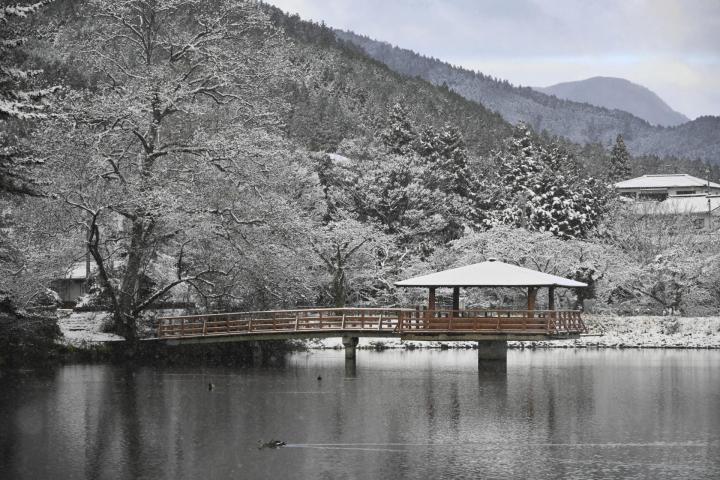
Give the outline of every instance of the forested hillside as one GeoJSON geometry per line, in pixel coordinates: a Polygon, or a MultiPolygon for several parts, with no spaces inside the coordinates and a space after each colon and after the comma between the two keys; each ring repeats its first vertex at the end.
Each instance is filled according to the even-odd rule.
{"type": "Polygon", "coordinates": [[[287,121],[287,130],[291,137],[314,150],[334,150],[342,139],[373,134],[383,127],[389,109],[395,102],[405,105],[411,117],[417,121],[438,126],[450,122],[460,129],[470,150],[483,156],[500,145],[500,141],[510,133],[510,125],[497,114],[446,89],[439,89],[424,81],[399,75],[380,63],[371,59],[362,51],[337,41],[332,30],[324,26],[300,20],[298,16],[288,16],[279,9],[265,5],[272,21],[293,40],[292,57],[297,78],[305,80],[292,85],[292,93],[289,99],[292,109],[287,121]]]}
{"type": "Polygon", "coordinates": [[[577,143],[598,143],[609,146],[619,133],[625,138],[631,154],[638,155],[674,156],[720,163],[720,117],[703,117],[672,128],[656,127],[626,112],[602,108],[583,103],[574,102],[543,94],[528,87],[516,87],[507,82],[451,65],[437,59],[425,57],[412,51],[400,48],[350,32],[336,31],[338,37],[359,46],[372,57],[398,72],[408,76],[422,78],[436,85],[444,85],[466,98],[481,103],[489,109],[498,112],[510,123],[526,122],[537,132],[546,131],[553,135],[561,136],[577,143]]]}

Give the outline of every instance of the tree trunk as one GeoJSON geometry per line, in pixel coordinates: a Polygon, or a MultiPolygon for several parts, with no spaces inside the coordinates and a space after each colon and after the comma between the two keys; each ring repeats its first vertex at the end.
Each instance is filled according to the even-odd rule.
{"type": "Polygon", "coordinates": [[[345,276],[344,269],[338,268],[335,273],[333,280],[333,294],[334,306],[340,308],[345,307],[346,301],[346,293],[345,276]]]}
{"type": "Polygon", "coordinates": [[[140,288],[141,272],[144,260],[145,247],[145,239],[151,227],[146,225],[142,218],[138,218],[133,221],[131,232],[131,236],[127,259],[118,296],[118,307],[114,315],[114,324],[116,332],[130,342],[135,342],[137,338],[137,330],[136,319],[133,311],[137,301],[137,296],[140,288]]]}

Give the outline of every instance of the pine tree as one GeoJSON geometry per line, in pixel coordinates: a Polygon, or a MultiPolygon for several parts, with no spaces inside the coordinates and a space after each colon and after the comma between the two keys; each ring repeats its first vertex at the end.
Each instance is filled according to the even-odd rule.
{"type": "Polygon", "coordinates": [[[403,155],[410,152],[417,137],[417,133],[410,121],[408,113],[401,104],[395,103],[390,112],[388,125],[381,133],[381,138],[391,153],[403,155]]]}
{"type": "Polygon", "coordinates": [[[604,209],[604,196],[598,194],[600,187],[593,179],[582,179],[577,176],[576,162],[563,150],[554,146],[548,149],[535,142],[529,129],[521,124],[516,130],[512,138],[506,142],[505,152],[500,157],[500,173],[504,194],[499,200],[499,208],[496,221],[538,231],[546,231],[562,238],[582,238],[596,225],[604,209]]]}
{"type": "Polygon", "coordinates": [[[8,122],[22,120],[33,120],[45,118],[47,106],[44,100],[60,88],[56,86],[48,88],[34,88],[34,80],[42,71],[24,69],[12,64],[16,53],[26,40],[19,32],[20,26],[12,22],[25,19],[37,13],[48,1],[43,1],[26,5],[12,5],[0,7],[0,26],[2,26],[2,38],[0,38],[0,56],[3,60],[3,65],[0,65],[0,193],[38,195],[37,184],[41,183],[33,176],[33,168],[40,162],[19,145],[17,135],[10,133],[17,129],[8,122]]]}
{"type": "Polygon", "coordinates": [[[450,191],[463,197],[469,198],[473,196],[472,186],[474,178],[468,166],[468,156],[465,144],[459,129],[453,126],[445,125],[439,136],[439,140],[440,154],[438,159],[440,163],[438,167],[446,176],[446,183],[442,186],[450,191]]]}
{"type": "Polygon", "coordinates": [[[611,151],[609,171],[609,179],[614,182],[626,179],[630,176],[631,172],[629,164],[629,156],[622,135],[618,134],[616,142],[611,151]]]}

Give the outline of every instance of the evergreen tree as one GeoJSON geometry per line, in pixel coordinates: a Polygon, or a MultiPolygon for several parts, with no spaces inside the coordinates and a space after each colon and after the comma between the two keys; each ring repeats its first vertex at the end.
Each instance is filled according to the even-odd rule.
{"type": "Polygon", "coordinates": [[[413,145],[418,135],[410,121],[408,113],[404,107],[400,103],[395,103],[390,112],[388,125],[381,133],[381,137],[385,145],[391,153],[403,155],[408,153],[413,149],[413,145]]]}
{"type": "Polygon", "coordinates": [[[529,129],[521,124],[516,130],[514,136],[507,141],[505,151],[499,158],[500,163],[500,174],[504,194],[499,200],[499,209],[496,215],[496,221],[526,228],[530,230],[546,231],[562,238],[583,238],[596,225],[603,211],[605,202],[601,187],[594,179],[582,179],[577,176],[577,165],[573,158],[561,149],[554,147],[549,150],[535,142],[529,129]]]}
{"type": "Polygon", "coordinates": [[[47,106],[44,101],[60,87],[36,88],[35,80],[42,72],[38,70],[29,70],[21,67],[18,59],[20,47],[26,42],[26,38],[22,33],[21,21],[35,14],[48,2],[44,1],[25,5],[17,5],[0,6],[0,55],[3,63],[0,67],[0,193],[38,195],[37,184],[41,182],[33,175],[34,167],[40,162],[19,144],[19,133],[18,120],[32,120],[44,118],[47,106]]]}
{"type": "Polygon", "coordinates": [[[609,179],[614,182],[620,181],[629,178],[631,171],[629,164],[629,156],[622,135],[618,134],[615,145],[613,147],[611,152],[609,170],[609,179]]]}
{"type": "Polygon", "coordinates": [[[468,153],[459,129],[446,124],[439,133],[432,127],[426,127],[418,138],[416,150],[418,154],[425,162],[429,168],[427,183],[427,187],[441,190],[446,193],[456,194],[466,198],[472,198],[474,194],[473,190],[474,176],[468,166],[468,153]]]}
{"type": "MultiPolygon", "coordinates": [[[[43,1],[25,5],[0,5],[0,101],[0,195],[3,201],[12,196],[41,194],[37,187],[42,181],[35,176],[34,167],[40,163],[22,143],[27,135],[25,122],[44,118],[46,107],[44,100],[59,88],[36,88],[36,78],[42,71],[22,68],[20,47],[27,41],[22,34],[22,21],[35,14],[48,2],[43,1]]],[[[11,364],[27,354],[37,357],[48,357],[60,332],[54,319],[28,313],[16,306],[16,297],[9,286],[18,282],[12,277],[19,272],[15,267],[20,263],[22,269],[28,247],[15,240],[18,229],[12,216],[13,208],[6,210],[4,205],[0,205],[0,269],[3,277],[0,281],[0,365],[11,364]]]]}

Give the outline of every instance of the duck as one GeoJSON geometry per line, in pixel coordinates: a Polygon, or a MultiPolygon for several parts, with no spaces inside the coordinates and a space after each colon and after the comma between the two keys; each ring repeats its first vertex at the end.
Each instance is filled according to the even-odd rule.
{"type": "Polygon", "coordinates": [[[273,440],[266,442],[262,442],[262,440],[258,440],[258,449],[270,448],[275,449],[286,445],[286,442],[278,440],[273,440]]]}

